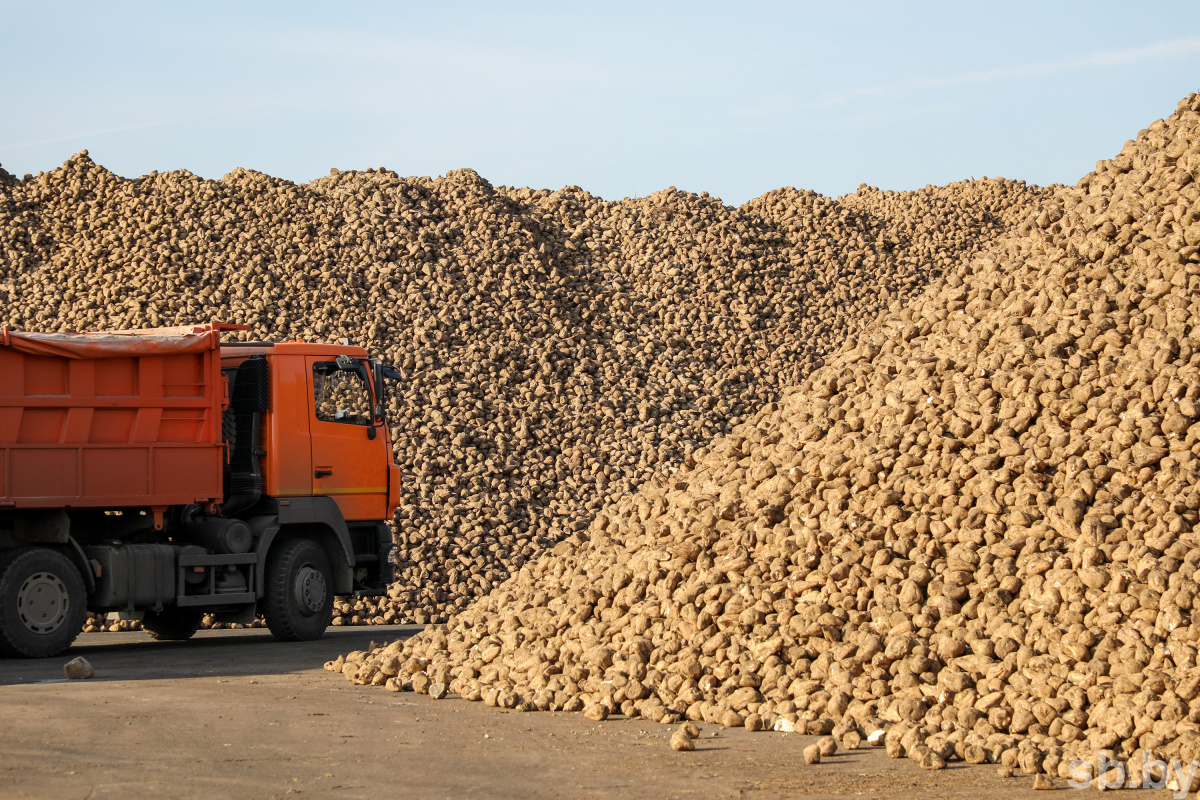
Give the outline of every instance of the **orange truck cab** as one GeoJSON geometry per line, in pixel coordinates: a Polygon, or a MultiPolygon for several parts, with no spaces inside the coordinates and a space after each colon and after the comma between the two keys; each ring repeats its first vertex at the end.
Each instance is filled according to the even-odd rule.
{"type": "Polygon", "coordinates": [[[335,595],[384,593],[391,578],[391,519],[398,503],[401,479],[384,416],[386,383],[400,375],[358,346],[296,342],[221,342],[221,334],[244,326],[213,324],[114,333],[44,334],[0,330],[0,655],[48,656],[66,650],[80,630],[87,610],[137,618],[155,639],[186,639],[196,631],[205,612],[221,621],[248,622],[260,613],[278,639],[318,639],[330,622],[335,595]]]}

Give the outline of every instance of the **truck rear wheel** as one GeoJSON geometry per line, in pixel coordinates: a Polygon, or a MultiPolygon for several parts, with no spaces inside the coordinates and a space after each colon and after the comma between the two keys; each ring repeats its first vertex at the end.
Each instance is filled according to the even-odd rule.
{"type": "Polygon", "coordinates": [[[334,599],[332,572],[327,554],[321,546],[309,539],[293,539],[282,542],[271,549],[266,562],[262,611],[268,627],[276,638],[285,641],[310,641],[320,638],[331,621],[334,599]]]}
{"type": "Polygon", "coordinates": [[[47,657],[61,653],[69,647],[81,631],[86,614],[86,592],[83,579],[75,565],[64,555],[48,548],[28,547],[0,553],[0,654],[21,657],[47,657]]]}
{"type": "Polygon", "coordinates": [[[203,616],[202,610],[168,606],[159,611],[147,610],[142,620],[142,627],[154,640],[179,641],[190,639],[199,629],[203,616]]]}

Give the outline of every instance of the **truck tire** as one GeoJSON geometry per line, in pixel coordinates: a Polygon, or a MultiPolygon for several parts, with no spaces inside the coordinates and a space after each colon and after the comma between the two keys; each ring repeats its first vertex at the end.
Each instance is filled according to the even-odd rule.
{"type": "Polygon", "coordinates": [[[142,620],[142,627],[152,638],[162,641],[181,641],[189,639],[198,631],[203,617],[203,612],[198,609],[182,608],[174,606],[168,606],[159,611],[147,610],[142,620]]]}
{"type": "Polygon", "coordinates": [[[290,539],[276,544],[269,552],[265,566],[264,596],[262,602],[262,612],[268,627],[275,637],[283,641],[310,641],[320,638],[331,621],[334,599],[334,586],[331,566],[325,550],[317,543],[308,539],[290,539]]]}
{"type": "Polygon", "coordinates": [[[69,647],[81,631],[86,615],[86,591],[82,576],[72,562],[60,552],[43,547],[24,547],[0,553],[0,655],[35,658],[57,655],[69,647]]]}

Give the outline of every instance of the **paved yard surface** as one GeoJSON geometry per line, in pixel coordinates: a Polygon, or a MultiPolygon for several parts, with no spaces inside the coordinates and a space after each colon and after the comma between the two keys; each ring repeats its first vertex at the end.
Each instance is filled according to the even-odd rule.
{"type": "MultiPolygon", "coordinates": [[[[1031,777],[1001,779],[992,767],[955,766],[937,773],[922,772],[913,762],[891,760],[879,749],[843,753],[818,766],[805,767],[799,753],[810,737],[705,727],[696,752],[676,753],[667,746],[671,728],[631,719],[594,723],[577,714],[523,713],[488,708],[482,704],[356,687],[320,666],[344,652],[414,634],[418,627],[331,628],[320,642],[281,644],[263,630],[203,631],[188,643],[159,643],[140,633],[88,634],[66,656],[36,661],[0,660],[0,796],[7,798],[401,798],[752,798],[965,798],[1033,796],[1031,777]],[[60,666],[76,654],[89,658],[98,673],[93,680],[64,682],[60,666]]],[[[1139,792],[1140,797],[1169,797],[1168,792],[1139,792]]]]}

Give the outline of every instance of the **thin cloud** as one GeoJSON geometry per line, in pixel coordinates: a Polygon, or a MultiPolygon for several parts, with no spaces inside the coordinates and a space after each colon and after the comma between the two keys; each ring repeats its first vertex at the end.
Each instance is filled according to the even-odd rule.
{"type": "Polygon", "coordinates": [[[92,131],[12,144],[0,145],[0,152],[58,143],[117,133],[122,133],[164,126],[173,124],[174,120],[168,120],[92,131]]]}
{"type": "Polygon", "coordinates": [[[773,115],[782,111],[808,111],[842,106],[870,98],[895,97],[916,91],[1017,79],[1025,79],[1050,76],[1059,73],[1083,69],[1099,69],[1128,66],[1154,61],[1200,55],[1200,36],[1152,43],[1144,46],[1119,50],[1100,50],[1063,60],[1033,63],[935,78],[922,78],[895,84],[853,88],[833,93],[812,102],[797,104],[772,103],[743,111],[740,115],[749,117],[773,115]]]}
{"type": "Polygon", "coordinates": [[[1015,78],[1043,77],[1067,71],[1089,68],[1107,68],[1132,65],[1152,61],[1189,56],[1200,52],[1200,36],[1190,38],[1157,42],[1141,47],[1122,50],[1095,51],[1075,58],[1058,61],[1037,63],[999,69],[969,73],[938,79],[930,79],[915,81],[910,84],[912,88],[937,88],[943,86],[970,84],[1015,78]]]}
{"type": "Polygon", "coordinates": [[[308,108],[311,104],[306,93],[295,90],[288,92],[282,92],[269,99],[264,99],[257,96],[248,96],[236,102],[223,102],[219,108],[204,109],[191,113],[186,113],[160,120],[53,137],[11,144],[0,144],[0,152],[9,151],[96,137],[106,135],[201,122],[207,123],[270,117],[286,111],[308,108]]]}

